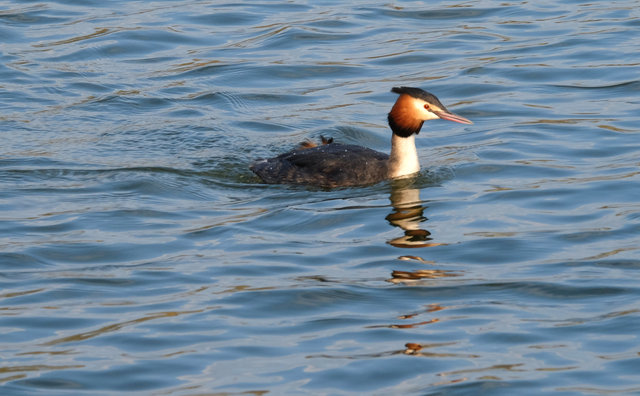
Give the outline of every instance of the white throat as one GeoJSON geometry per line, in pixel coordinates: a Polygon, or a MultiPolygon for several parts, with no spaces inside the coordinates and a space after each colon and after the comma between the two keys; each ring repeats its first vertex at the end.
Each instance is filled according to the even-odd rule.
{"type": "Polygon", "coordinates": [[[415,133],[405,138],[399,136],[394,133],[392,134],[391,151],[388,166],[388,178],[398,178],[408,176],[419,172],[420,168],[418,156],[415,141],[415,133]]]}

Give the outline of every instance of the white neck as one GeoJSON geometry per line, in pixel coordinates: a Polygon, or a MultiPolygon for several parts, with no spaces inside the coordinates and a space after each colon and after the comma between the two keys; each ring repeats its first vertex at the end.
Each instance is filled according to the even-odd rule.
{"type": "Polygon", "coordinates": [[[405,138],[398,136],[394,133],[392,134],[391,151],[388,166],[388,174],[389,178],[398,178],[408,176],[413,174],[419,172],[420,168],[415,141],[415,133],[405,138]]]}

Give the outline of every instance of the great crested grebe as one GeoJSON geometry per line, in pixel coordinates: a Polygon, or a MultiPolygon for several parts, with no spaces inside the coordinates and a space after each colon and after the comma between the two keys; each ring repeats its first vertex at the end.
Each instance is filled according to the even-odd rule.
{"type": "Polygon", "coordinates": [[[323,139],[322,145],[318,146],[304,142],[299,148],[273,158],[259,160],[250,165],[250,169],[265,182],[271,184],[299,184],[323,187],[341,187],[373,184],[383,180],[406,177],[419,172],[420,168],[415,142],[415,137],[420,131],[425,120],[442,119],[467,124],[473,124],[470,120],[452,113],[440,102],[436,96],[419,88],[407,87],[394,87],[391,91],[400,95],[388,115],[388,122],[392,132],[391,151],[389,155],[361,146],[333,143],[332,139],[323,139]]]}

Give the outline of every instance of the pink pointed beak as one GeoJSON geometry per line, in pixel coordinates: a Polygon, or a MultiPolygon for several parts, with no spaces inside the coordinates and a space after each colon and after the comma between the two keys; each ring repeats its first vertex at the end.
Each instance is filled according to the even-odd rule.
{"type": "Polygon", "coordinates": [[[461,116],[448,112],[444,111],[442,112],[434,112],[438,117],[442,119],[456,122],[466,124],[474,124],[469,120],[461,116]]]}

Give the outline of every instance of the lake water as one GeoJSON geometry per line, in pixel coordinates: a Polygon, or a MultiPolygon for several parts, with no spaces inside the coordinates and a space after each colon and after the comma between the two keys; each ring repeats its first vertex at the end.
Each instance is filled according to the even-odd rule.
{"type": "Polygon", "coordinates": [[[0,394],[5,395],[94,395],[124,392],[159,395],[244,394],[468,394],[513,395],[545,393],[602,395],[640,393],[640,1],[431,1],[427,2],[303,1],[59,1],[0,1],[0,394]],[[331,190],[263,184],[247,168],[253,159],[278,155],[304,140],[326,136],[388,152],[390,136],[385,117],[396,97],[389,89],[400,85],[420,87],[436,94],[449,109],[474,121],[473,125],[428,121],[417,139],[423,172],[408,182],[331,190]]]}

